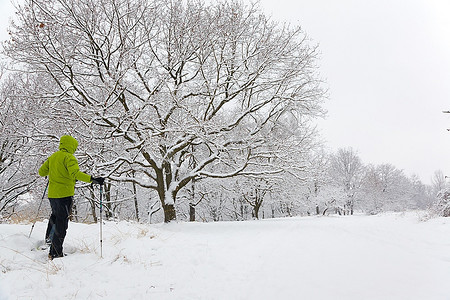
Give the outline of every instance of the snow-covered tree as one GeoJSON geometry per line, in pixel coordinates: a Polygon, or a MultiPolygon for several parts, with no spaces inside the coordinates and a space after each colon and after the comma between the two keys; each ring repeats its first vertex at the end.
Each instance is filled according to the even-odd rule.
{"type": "Polygon", "coordinates": [[[29,192],[29,185],[36,179],[29,176],[29,174],[24,166],[23,151],[25,151],[25,146],[28,141],[24,138],[19,136],[15,136],[10,130],[14,128],[8,128],[8,118],[5,117],[5,113],[10,115],[11,117],[15,114],[11,112],[12,106],[6,103],[5,99],[0,99],[0,105],[2,108],[0,115],[0,213],[14,206],[15,202],[20,195],[29,192]]]}
{"type": "Polygon", "coordinates": [[[330,156],[321,146],[317,150],[310,153],[307,159],[307,168],[306,172],[307,176],[302,193],[305,199],[308,214],[320,214],[327,208],[327,204],[331,199],[325,190],[330,190],[326,188],[330,183],[331,180],[330,175],[330,156]]]}
{"type": "Polygon", "coordinates": [[[412,197],[413,193],[411,183],[408,178],[404,175],[403,171],[390,164],[382,164],[376,166],[370,165],[366,167],[365,175],[362,187],[363,193],[361,202],[364,209],[370,213],[375,214],[384,211],[400,211],[411,207],[408,203],[412,197]]]}
{"type": "Polygon", "coordinates": [[[117,181],[132,182],[157,193],[164,211],[166,222],[175,219],[175,201],[180,190],[197,177],[224,178],[243,174],[250,169],[253,175],[281,171],[271,164],[259,165],[261,157],[267,154],[271,135],[287,115],[302,116],[298,126],[322,113],[321,105],[324,94],[317,76],[316,60],[318,52],[301,29],[279,24],[270,20],[255,6],[233,1],[223,1],[207,4],[197,1],[135,0],[98,1],[94,0],[25,0],[18,12],[17,20],[10,29],[10,39],[5,45],[5,53],[19,67],[18,71],[34,73],[48,82],[32,97],[49,99],[56,110],[76,117],[75,121],[66,125],[96,153],[84,152],[98,163],[91,168],[117,181]]]}
{"type": "Polygon", "coordinates": [[[442,170],[439,170],[435,171],[432,177],[432,187],[434,195],[436,195],[447,186],[446,179],[446,178],[442,170]]]}
{"type": "Polygon", "coordinates": [[[351,148],[342,148],[337,150],[337,152],[331,156],[330,163],[330,175],[335,184],[343,191],[344,199],[335,199],[339,202],[344,214],[353,214],[356,198],[361,186],[364,174],[364,166],[356,151],[351,148]]]}
{"type": "Polygon", "coordinates": [[[10,213],[14,210],[18,197],[31,191],[34,183],[38,176],[33,171],[36,166],[36,152],[29,134],[29,126],[23,124],[33,120],[33,114],[29,114],[26,108],[29,104],[27,103],[25,98],[21,97],[18,92],[21,88],[21,78],[17,76],[10,76],[3,79],[0,89],[0,190],[0,213],[7,211],[10,213]]]}
{"type": "Polygon", "coordinates": [[[412,175],[409,179],[411,183],[411,193],[412,195],[410,199],[407,203],[406,207],[412,209],[427,209],[433,202],[435,198],[435,195],[433,195],[431,187],[424,184],[417,175],[412,175]]]}

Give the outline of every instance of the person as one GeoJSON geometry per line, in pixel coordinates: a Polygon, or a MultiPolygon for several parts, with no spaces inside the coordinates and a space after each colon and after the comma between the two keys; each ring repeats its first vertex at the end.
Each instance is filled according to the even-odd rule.
{"type": "Polygon", "coordinates": [[[50,243],[49,258],[52,259],[64,256],[63,251],[63,243],[67,232],[69,217],[72,205],[76,180],[88,183],[103,184],[105,179],[102,177],[93,177],[80,171],[77,159],[75,158],[74,154],[78,146],[78,142],[74,137],[67,135],[60,137],[59,150],[51,155],[42,165],[39,169],[39,175],[43,177],[48,176],[49,183],[48,190],[48,197],[52,211],[50,217],[46,234],[46,241],[50,243]]]}

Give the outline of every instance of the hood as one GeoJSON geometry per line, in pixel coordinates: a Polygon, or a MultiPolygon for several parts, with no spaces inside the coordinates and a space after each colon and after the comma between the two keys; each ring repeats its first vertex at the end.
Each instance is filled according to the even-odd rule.
{"type": "Polygon", "coordinates": [[[61,137],[60,140],[59,150],[63,150],[63,149],[72,154],[74,154],[77,149],[78,145],[78,143],[76,139],[71,136],[67,135],[65,135],[61,137]]]}

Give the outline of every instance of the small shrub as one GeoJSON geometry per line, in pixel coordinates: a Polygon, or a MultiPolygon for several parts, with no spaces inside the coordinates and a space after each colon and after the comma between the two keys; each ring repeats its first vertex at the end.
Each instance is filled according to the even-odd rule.
{"type": "Polygon", "coordinates": [[[444,189],[439,192],[437,196],[437,201],[433,207],[433,211],[439,216],[446,217],[450,217],[450,189],[444,189]]]}

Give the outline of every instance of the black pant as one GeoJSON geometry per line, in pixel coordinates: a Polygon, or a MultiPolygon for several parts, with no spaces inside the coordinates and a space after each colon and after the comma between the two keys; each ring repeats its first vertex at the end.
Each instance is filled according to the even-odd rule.
{"type": "Polygon", "coordinates": [[[67,197],[63,198],[49,198],[50,203],[52,211],[49,222],[49,227],[48,225],[47,232],[49,233],[48,238],[51,240],[51,244],[49,254],[53,257],[59,257],[63,256],[63,244],[66,234],[68,226],[69,217],[73,199],[73,197],[67,197]],[[53,231],[53,235],[49,232],[53,231]]]}
{"type": "Polygon", "coordinates": [[[48,244],[50,244],[54,234],[55,228],[55,215],[51,214],[50,218],[49,219],[47,228],[45,238],[45,242],[48,244]]]}

